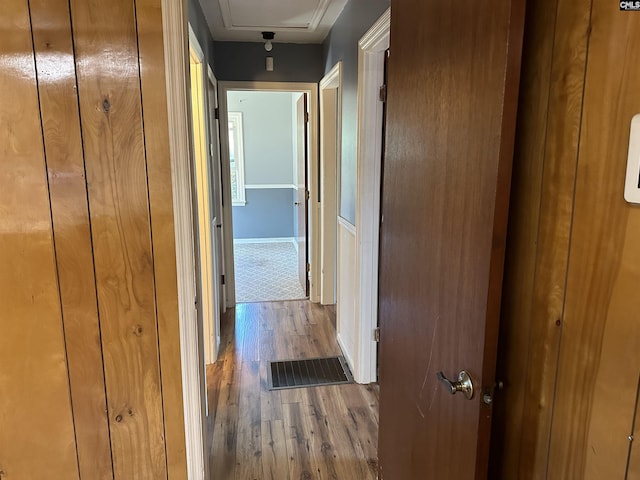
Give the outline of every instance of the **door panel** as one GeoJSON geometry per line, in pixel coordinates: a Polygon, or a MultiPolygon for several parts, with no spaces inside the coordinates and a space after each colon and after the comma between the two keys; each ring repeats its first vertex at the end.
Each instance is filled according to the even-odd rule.
{"type": "Polygon", "coordinates": [[[524,10],[522,0],[484,0],[462,5],[441,0],[392,1],[392,11],[381,235],[380,286],[380,374],[381,396],[379,453],[382,477],[390,480],[410,478],[465,479],[486,478],[491,410],[482,400],[484,391],[491,395],[493,388],[501,288],[524,10]],[[471,401],[459,393],[453,397],[435,375],[440,371],[453,381],[462,369],[470,372],[477,392],[471,401]]]}
{"type": "Polygon", "coordinates": [[[320,258],[321,278],[320,291],[320,304],[335,304],[336,276],[337,220],[337,195],[336,191],[338,140],[338,117],[339,113],[338,102],[338,88],[320,89],[320,136],[321,140],[320,151],[320,192],[321,200],[320,207],[321,233],[320,258]]]}
{"type": "Polygon", "coordinates": [[[298,99],[296,107],[297,115],[297,177],[297,198],[295,203],[297,207],[297,234],[298,250],[299,280],[307,297],[309,294],[309,285],[307,268],[308,260],[308,247],[307,243],[308,233],[308,220],[309,202],[307,197],[308,185],[308,132],[307,128],[308,120],[307,114],[308,110],[308,101],[307,94],[305,93],[298,99]]]}
{"type": "Polygon", "coordinates": [[[214,363],[215,359],[214,291],[216,287],[214,279],[214,266],[212,242],[213,225],[211,194],[209,159],[209,147],[205,109],[203,65],[192,47],[190,64],[192,129],[193,143],[193,164],[195,211],[197,218],[197,260],[199,267],[199,273],[200,291],[198,305],[201,315],[202,321],[204,352],[204,364],[214,363]]]}
{"type": "MultiPolygon", "coordinates": [[[[217,87],[217,82],[210,75],[208,85],[209,118],[210,120],[210,142],[212,146],[212,156],[211,161],[212,179],[213,209],[216,219],[213,233],[215,246],[214,251],[216,266],[216,272],[218,279],[218,309],[219,313],[217,319],[218,323],[220,315],[226,311],[226,303],[225,286],[221,280],[223,275],[225,275],[224,260],[224,240],[223,207],[222,180],[221,166],[219,121],[216,117],[216,112],[218,108],[217,87]]],[[[218,325],[216,330],[219,340],[220,330],[218,325]]]]}
{"type": "Polygon", "coordinates": [[[56,269],[47,174],[44,151],[28,3],[23,0],[6,0],[2,5],[0,36],[0,53],[4,65],[0,73],[0,157],[2,161],[0,172],[0,325],[0,457],[0,478],[34,480],[56,477],[70,480],[79,478],[61,309],[61,303],[56,269]]]}

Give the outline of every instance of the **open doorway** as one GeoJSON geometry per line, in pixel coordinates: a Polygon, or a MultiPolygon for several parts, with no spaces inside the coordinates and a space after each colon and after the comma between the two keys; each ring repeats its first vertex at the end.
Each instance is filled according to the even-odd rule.
{"type": "Polygon", "coordinates": [[[298,267],[301,262],[306,269],[307,257],[305,227],[307,217],[303,203],[298,201],[298,190],[305,190],[306,124],[303,110],[300,114],[295,107],[303,94],[298,92],[242,91],[227,91],[229,150],[233,229],[236,299],[236,303],[302,299],[307,297],[306,270],[301,278],[298,267]],[[302,171],[300,181],[297,174],[302,171]]]}
{"type": "Polygon", "coordinates": [[[220,313],[217,307],[220,303],[217,295],[219,291],[216,256],[215,224],[216,220],[213,196],[210,151],[208,147],[210,143],[208,128],[205,70],[203,64],[204,55],[193,33],[190,38],[191,119],[192,123],[193,161],[193,182],[196,240],[196,252],[198,271],[198,297],[196,303],[202,331],[202,339],[204,350],[203,360],[205,364],[213,363],[216,359],[219,340],[220,313]]]}
{"type": "Polygon", "coordinates": [[[234,227],[225,234],[226,245],[233,246],[225,250],[227,269],[227,307],[239,303],[301,299],[314,296],[314,282],[313,278],[314,252],[313,226],[317,209],[317,188],[312,187],[317,175],[317,141],[315,113],[317,109],[317,85],[299,84],[252,84],[220,82],[221,121],[227,126],[227,132],[222,134],[223,179],[230,184],[224,190],[233,209],[224,212],[231,217],[227,222],[234,227]]]}

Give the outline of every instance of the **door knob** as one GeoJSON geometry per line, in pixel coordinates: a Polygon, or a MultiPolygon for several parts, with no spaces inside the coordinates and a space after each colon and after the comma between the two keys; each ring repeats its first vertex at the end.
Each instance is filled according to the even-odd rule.
{"type": "Polygon", "coordinates": [[[467,399],[470,400],[474,397],[474,389],[472,379],[467,371],[463,370],[458,375],[458,381],[453,382],[446,378],[443,372],[437,372],[437,377],[440,382],[446,386],[450,394],[454,395],[458,392],[462,392],[467,399]]]}

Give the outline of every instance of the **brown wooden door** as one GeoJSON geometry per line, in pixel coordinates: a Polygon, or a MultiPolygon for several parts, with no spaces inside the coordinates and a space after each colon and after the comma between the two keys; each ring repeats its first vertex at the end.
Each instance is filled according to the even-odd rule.
{"type": "Polygon", "coordinates": [[[480,0],[473,2],[451,2],[447,0],[392,0],[392,11],[381,237],[380,288],[380,386],[381,392],[379,449],[381,477],[388,480],[407,479],[486,479],[491,416],[490,398],[483,402],[484,394],[493,395],[495,362],[521,48],[524,9],[523,0],[480,0]],[[476,392],[469,401],[460,392],[452,396],[436,376],[440,371],[453,381],[463,369],[471,374],[476,392]]]}
{"type": "Polygon", "coordinates": [[[308,116],[308,100],[307,95],[305,92],[298,100],[296,105],[297,115],[297,185],[297,197],[295,203],[297,211],[297,229],[296,233],[298,248],[299,280],[306,295],[309,296],[309,285],[307,268],[308,260],[307,241],[308,219],[308,197],[307,193],[308,189],[307,179],[308,151],[308,136],[307,132],[308,116]]]}

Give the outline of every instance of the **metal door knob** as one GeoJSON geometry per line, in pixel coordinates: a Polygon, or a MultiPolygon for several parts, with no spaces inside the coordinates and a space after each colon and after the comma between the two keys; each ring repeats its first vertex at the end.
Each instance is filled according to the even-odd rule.
{"type": "Polygon", "coordinates": [[[462,392],[467,399],[470,400],[474,397],[474,389],[472,379],[467,371],[463,370],[458,374],[458,381],[453,382],[446,378],[443,372],[437,372],[437,377],[440,382],[446,386],[450,394],[454,395],[458,392],[462,392]]]}

